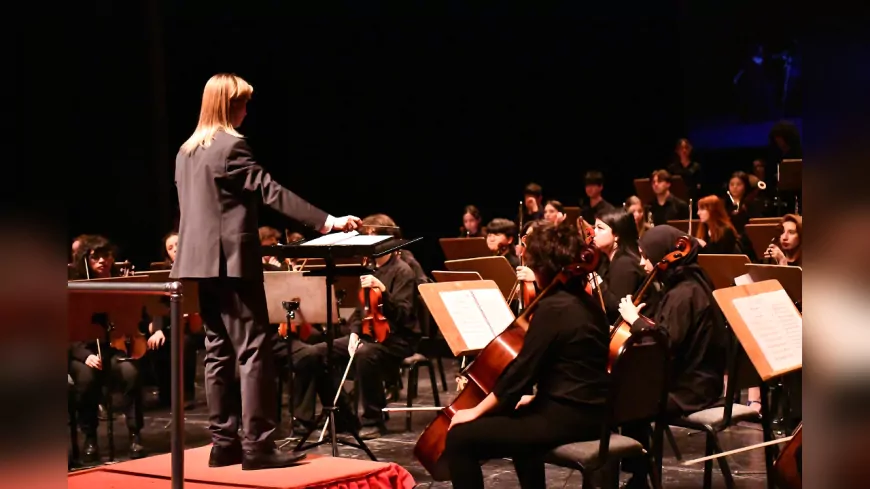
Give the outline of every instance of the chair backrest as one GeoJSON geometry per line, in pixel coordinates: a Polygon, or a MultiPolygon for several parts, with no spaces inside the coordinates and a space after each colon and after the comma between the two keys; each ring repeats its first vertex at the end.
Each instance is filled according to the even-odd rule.
{"type": "Polygon", "coordinates": [[[614,362],[611,372],[610,397],[610,415],[609,426],[614,427],[632,421],[652,420],[661,414],[665,408],[668,389],[669,350],[667,334],[656,328],[632,334],[625,344],[623,350],[614,362]]]}

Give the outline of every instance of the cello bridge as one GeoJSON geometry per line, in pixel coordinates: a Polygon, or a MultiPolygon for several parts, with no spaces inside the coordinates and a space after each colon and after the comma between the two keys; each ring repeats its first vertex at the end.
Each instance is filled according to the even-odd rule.
{"type": "Polygon", "coordinates": [[[468,380],[465,376],[459,375],[456,378],[457,388],[457,392],[459,392],[463,390],[468,380]]]}

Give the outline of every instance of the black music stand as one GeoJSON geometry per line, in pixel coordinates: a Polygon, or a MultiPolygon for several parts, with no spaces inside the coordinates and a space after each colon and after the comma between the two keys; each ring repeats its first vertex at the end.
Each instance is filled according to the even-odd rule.
{"type": "MultiPolygon", "coordinates": [[[[326,316],[327,370],[330,376],[333,372],[333,346],[335,338],[333,320],[333,290],[338,269],[336,259],[359,257],[377,258],[399,250],[412,243],[422,240],[422,238],[402,239],[385,235],[385,240],[372,244],[353,244],[354,235],[349,233],[347,238],[322,245],[313,245],[314,240],[308,240],[286,245],[261,246],[262,256],[274,256],[280,259],[291,258],[316,258],[325,260],[323,269],[309,274],[313,275],[322,273],[326,279],[326,316]]],[[[302,437],[293,451],[305,451],[329,442],[332,447],[332,457],[338,457],[338,443],[363,450],[373,462],[378,460],[357,433],[352,433],[356,443],[345,440],[339,440],[336,435],[336,411],[342,416],[356,416],[356,413],[346,413],[338,409],[333,401],[330,406],[324,405],[313,426],[320,426],[328,416],[328,434],[323,440],[304,445],[313,431],[302,437]]],[[[354,266],[352,270],[361,271],[354,266]]],[[[344,271],[351,270],[347,267],[344,271]]]]}

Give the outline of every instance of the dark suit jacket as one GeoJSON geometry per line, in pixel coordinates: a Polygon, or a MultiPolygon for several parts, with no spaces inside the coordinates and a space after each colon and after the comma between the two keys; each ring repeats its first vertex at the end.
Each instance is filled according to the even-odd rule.
{"type": "Polygon", "coordinates": [[[180,214],[178,254],[170,276],[174,278],[201,278],[232,277],[262,279],[263,271],[258,230],[258,210],[261,202],[283,214],[319,230],[326,224],[329,215],[280,185],[253,159],[251,150],[245,140],[219,131],[209,148],[199,148],[189,156],[179,152],[176,159],[175,183],[178,191],[180,214]]]}

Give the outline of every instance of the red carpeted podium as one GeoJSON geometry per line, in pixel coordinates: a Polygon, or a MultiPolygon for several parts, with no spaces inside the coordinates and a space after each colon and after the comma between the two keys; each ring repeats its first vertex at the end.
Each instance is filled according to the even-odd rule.
{"type": "MultiPolygon", "coordinates": [[[[211,445],[185,451],[184,489],[249,488],[280,489],[383,489],[392,488],[411,489],[416,484],[410,473],[397,464],[323,456],[311,454],[297,466],[280,469],[241,471],[241,465],[211,469],[207,465],[211,445]]],[[[121,489],[169,489],[171,485],[171,458],[169,453],[68,474],[68,489],[116,488],[121,489]]]]}

